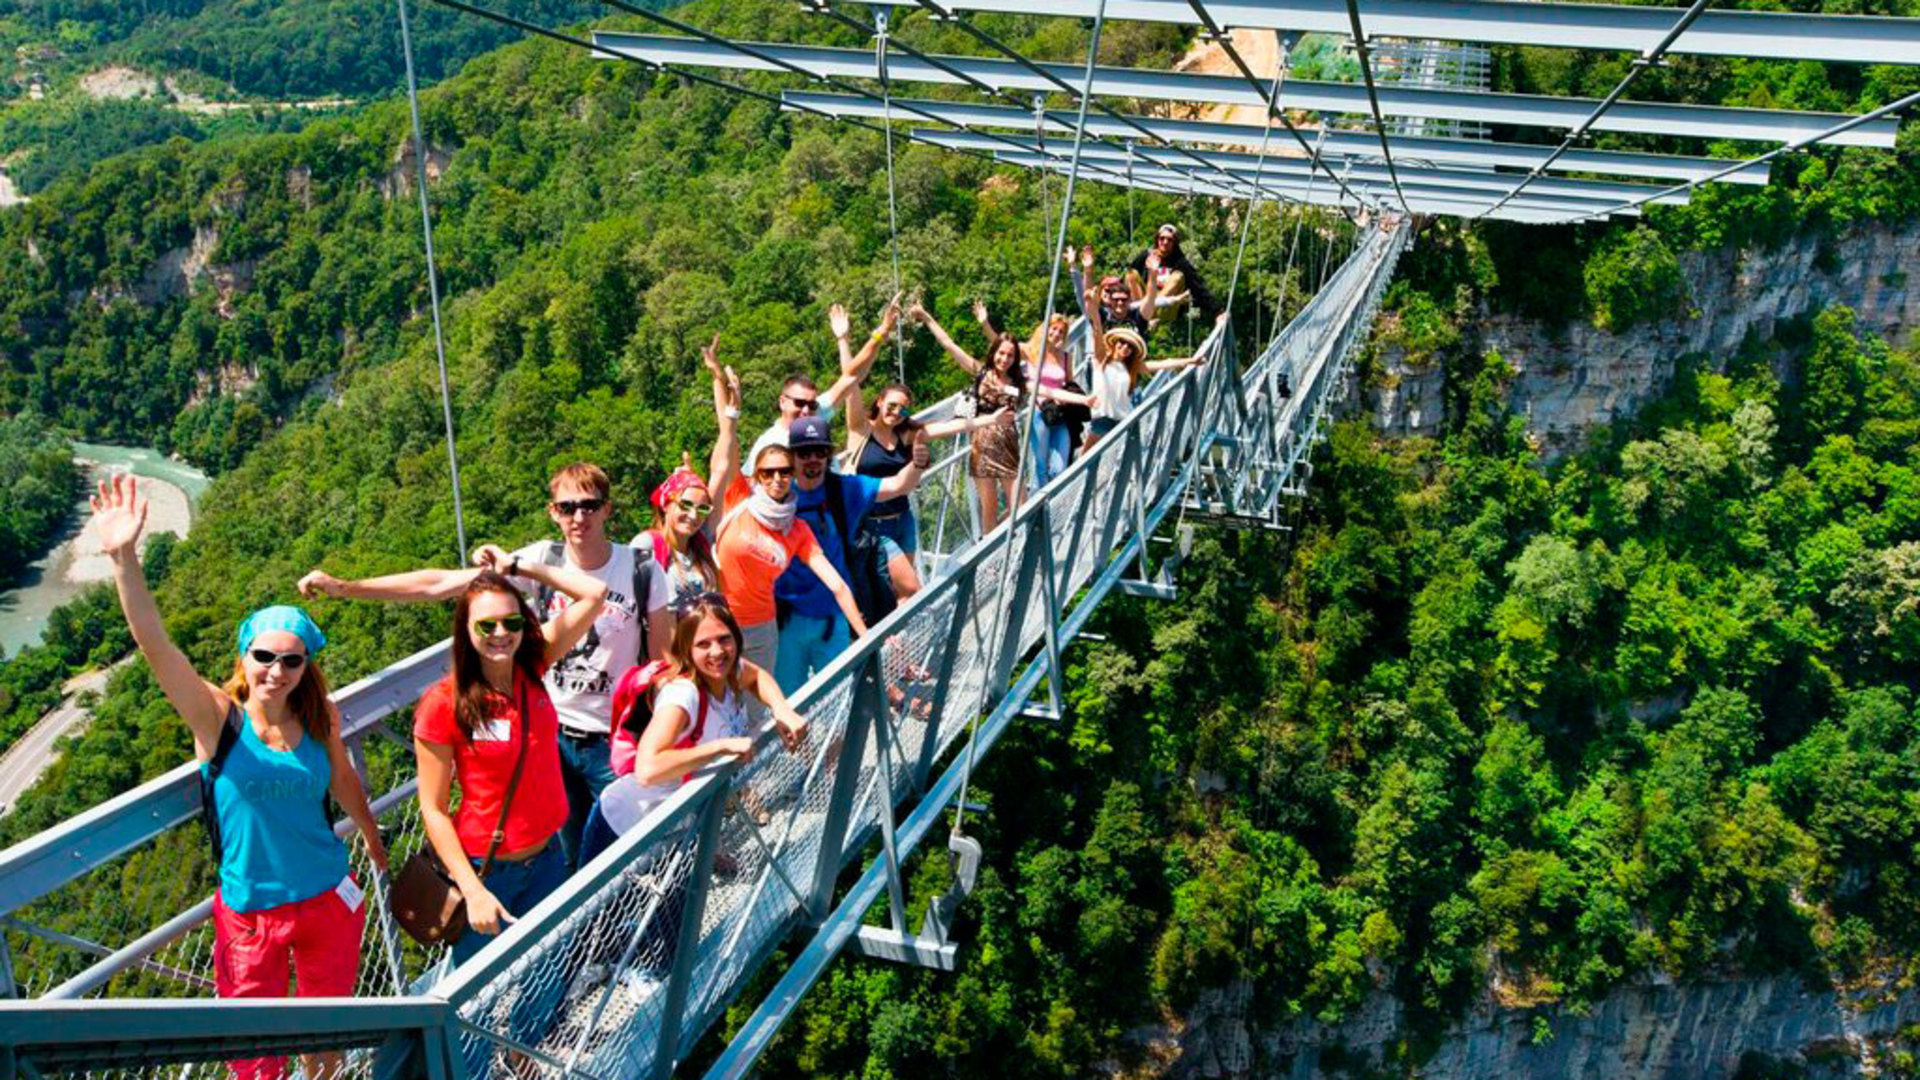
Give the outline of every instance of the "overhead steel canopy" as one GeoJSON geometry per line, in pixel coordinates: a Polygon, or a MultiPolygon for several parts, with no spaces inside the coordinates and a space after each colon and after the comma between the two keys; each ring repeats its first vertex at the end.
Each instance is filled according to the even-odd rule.
{"type": "MultiPolygon", "coordinates": [[[[1600,206],[1645,197],[1657,204],[1678,205],[1688,201],[1684,195],[1667,193],[1661,186],[1553,178],[1536,180],[1529,189],[1575,201],[1591,201],[1600,206]]],[[[1296,176],[1303,182],[1314,173],[1304,159],[1267,157],[1264,161],[1254,155],[1208,151],[1199,155],[1210,165],[1237,177],[1264,184],[1296,176]]],[[[1401,164],[1396,171],[1403,180],[1424,181],[1430,185],[1496,195],[1509,189],[1519,177],[1509,174],[1401,164]]],[[[1010,139],[1028,147],[1028,155],[1007,145],[1008,137],[988,136],[973,132],[915,129],[912,133],[917,140],[935,145],[992,152],[1009,160],[1047,156],[1049,150],[1032,137],[1010,139]]],[[[1121,172],[1128,163],[1127,151],[1103,146],[1082,146],[1083,169],[1087,163],[1105,164],[1107,173],[1121,172]]],[[[1138,173],[1142,165],[1167,169],[1179,161],[1164,150],[1152,146],[1133,149],[1134,172],[1138,173]]],[[[1388,171],[1381,165],[1355,163],[1335,168],[1348,179],[1392,181],[1388,171]]]]}
{"type": "MultiPolygon", "coordinates": [[[[1529,224],[1553,224],[1604,213],[1589,202],[1540,201],[1528,195],[1503,207],[1496,216],[1500,219],[1529,224]]],[[[1150,168],[1136,172],[1131,181],[1131,187],[1174,195],[1195,195],[1232,199],[1246,199],[1247,191],[1215,182],[1180,178],[1158,169],[1150,168]]],[[[1428,190],[1404,183],[1410,210],[1417,214],[1470,217],[1484,210],[1490,200],[1463,196],[1456,192],[1428,190]]],[[[1339,207],[1352,205],[1331,183],[1304,179],[1289,179],[1274,185],[1284,189],[1289,199],[1314,206],[1339,207]]],[[[1378,205],[1393,201],[1393,189],[1386,183],[1350,182],[1350,186],[1378,205]]],[[[1056,159],[1045,159],[1032,167],[1063,174],[1069,169],[1056,159]]],[[[1112,184],[1125,183],[1112,178],[1111,174],[1089,175],[1083,170],[1081,180],[1112,184]]],[[[1622,217],[1638,217],[1637,209],[1612,211],[1622,217]]]]}
{"type": "MultiPolygon", "coordinates": [[[[1502,0],[1365,0],[1363,8],[1368,36],[1642,52],[1660,41],[1684,13],[1674,8],[1502,0]]],[[[1920,64],[1920,20],[1891,17],[1710,10],[1701,15],[1669,51],[1673,53],[1797,61],[1810,60],[1843,63],[1920,64]]],[[[1348,35],[1350,28],[1346,0],[1207,0],[1206,9],[1224,27],[1348,35]]],[[[1101,0],[1051,0],[1041,12],[1030,0],[939,0],[942,10],[1094,18],[1101,0]]],[[[1198,26],[1202,21],[1187,0],[1105,0],[1105,18],[1198,26]]],[[[872,6],[885,0],[857,0],[872,6]]]]}
{"type": "MultiPolygon", "coordinates": [[[[1551,163],[1552,170],[1671,180],[1707,180],[1734,163],[1726,159],[1619,151],[1569,150],[1551,163]]],[[[1486,167],[1534,168],[1549,159],[1552,147],[1451,138],[1394,135],[1393,146],[1411,164],[1441,164],[1486,167]]],[[[919,99],[895,100],[892,115],[897,120],[906,106],[955,126],[1004,128],[1032,133],[1035,119],[1033,112],[1012,107],[919,99]]],[[[1136,115],[1129,117],[1160,137],[1173,141],[1256,147],[1267,129],[1259,125],[1171,119],[1136,115]]],[[[792,108],[844,117],[884,119],[887,112],[880,103],[848,95],[786,90],[781,96],[792,108]]],[[[1325,130],[1322,153],[1332,159],[1378,160],[1378,148],[1373,136],[1358,131],[1325,130]]],[[[1124,123],[1107,118],[1089,116],[1087,134],[1126,139],[1137,134],[1124,123]]],[[[1723,178],[1726,182],[1761,185],[1768,182],[1770,170],[1765,163],[1744,168],[1723,178]]],[[[1065,111],[1049,110],[1044,121],[1049,131],[1072,132],[1073,115],[1065,111]]],[[[1301,158],[1296,146],[1283,145],[1270,149],[1269,157],[1301,158]]],[[[1321,133],[1306,130],[1310,137],[1321,138],[1321,133]]]]}
{"type": "MultiPolygon", "coordinates": [[[[1781,144],[1814,137],[1849,119],[1845,114],[1618,101],[1591,123],[1591,130],[1781,144]]],[[[1592,118],[1597,99],[1482,93],[1381,86],[1377,92],[1383,115],[1570,130],[1592,118]]],[[[1097,95],[1178,103],[1266,108],[1265,94],[1238,77],[1096,66],[1091,90],[1097,95]]],[[[787,69],[721,44],[686,37],[595,31],[594,45],[609,58],[624,56],[651,63],[766,71],[787,69]]],[[[939,65],[897,54],[889,57],[888,72],[893,80],[968,86],[965,76],[1002,90],[1050,94],[1058,86],[1011,61],[963,56],[938,56],[939,65]]],[[[749,49],[818,77],[873,78],[875,71],[874,54],[867,50],[753,42],[749,49]]],[[[1281,109],[1364,115],[1371,109],[1364,86],[1288,79],[1277,100],[1281,109]]],[[[1832,145],[1893,148],[1898,121],[1883,118],[1828,139],[1832,145]]],[[[1078,82],[1083,72],[1069,64],[1038,64],[1059,79],[1078,82]]]]}

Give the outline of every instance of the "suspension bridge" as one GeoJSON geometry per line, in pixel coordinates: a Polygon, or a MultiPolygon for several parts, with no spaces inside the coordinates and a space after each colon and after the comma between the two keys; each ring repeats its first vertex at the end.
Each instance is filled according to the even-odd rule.
{"type": "MultiPolygon", "coordinates": [[[[1061,250],[1077,180],[1213,198],[1333,207],[1352,217],[1351,247],[1300,309],[1242,356],[1230,321],[1217,324],[1199,348],[1208,363],[1154,380],[1129,418],[984,536],[969,497],[964,435],[945,446],[914,498],[927,585],[796,695],[812,731],[803,750],[712,766],[458,969],[399,935],[375,898],[354,999],[213,999],[211,898],[171,873],[170,857],[200,844],[195,767],[188,763],[0,854],[0,1007],[0,1068],[8,1075],[222,1076],[230,1059],[342,1049],[355,1076],[460,1078],[498,1066],[551,1077],[666,1077],[786,944],[796,949],[706,1075],[743,1077],[814,983],[842,952],[951,970],[959,946],[950,933],[982,855],[963,827],[971,771],[1012,725],[1060,718],[1064,650],[1113,591],[1170,599],[1189,520],[1274,528],[1310,478],[1312,450],[1350,384],[1351,364],[1418,221],[1433,214],[1540,223],[1600,220],[1685,201],[1704,183],[1766,184],[1773,159],[1819,144],[1889,148],[1916,93],[1856,116],[1626,101],[1641,72],[1680,54],[1862,63],[1920,64],[1920,19],[1718,11],[1474,0],[1067,0],[1055,14],[1093,20],[1093,45],[1081,66],[1028,60],[967,17],[1022,8],[1008,0],[918,5],[966,31],[986,56],[934,56],[892,38],[887,4],[803,5],[875,35],[872,51],[729,40],[655,11],[609,3],[660,24],[663,35],[600,31],[585,40],[456,0],[432,1],[587,48],[609,62],[640,63],[819,115],[1005,164],[1066,175],[1052,250],[1061,250]],[[1636,55],[1612,93],[1594,101],[1487,93],[1485,51],[1470,44],[1576,46],[1636,55]],[[1238,72],[1229,76],[1113,68],[1095,62],[1101,26],[1110,18],[1184,24],[1220,48],[1238,72]],[[1255,72],[1234,47],[1231,29],[1272,31],[1282,58],[1303,31],[1347,35],[1363,73],[1361,83],[1315,83],[1255,72]],[[144,909],[111,912],[115,933],[82,938],[51,925],[45,913],[84,906],[99,884],[143,873],[156,879],[144,909]],[[1759,147],[1740,159],[1592,148],[1593,132],[1653,133],[1759,147]],[[954,885],[915,920],[906,903],[905,861],[944,843],[954,885]],[[1109,101],[1251,107],[1264,124],[1125,112],[1109,101]],[[772,95],[704,73],[713,69],[786,72],[810,85],[772,95]],[[899,82],[969,88],[987,101],[896,97],[899,82]],[[1534,127],[1565,133],[1556,141],[1491,141],[1485,135],[1534,127]],[[880,904],[886,924],[863,925],[880,904]]],[[[410,750],[409,707],[447,668],[444,642],[335,692],[347,741],[399,859],[423,842],[409,753],[367,753],[382,740],[410,750]]],[[[1228,296],[1236,294],[1252,214],[1242,213],[1228,296]]],[[[1070,340],[1077,364],[1089,362],[1084,322],[1070,340]]],[[[952,398],[920,413],[930,421],[953,415],[952,398]]]]}

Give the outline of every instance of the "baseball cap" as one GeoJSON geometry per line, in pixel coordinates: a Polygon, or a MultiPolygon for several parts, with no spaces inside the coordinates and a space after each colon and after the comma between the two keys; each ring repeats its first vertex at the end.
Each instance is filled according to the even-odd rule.
{"type": "Polygon", "coordinates": [[[788,446],[792,449],[798,449],[824,446],[831,447],[832,441],[827,420],[818,416],[803,416],[793,421],[788,430],[788,446]]]}

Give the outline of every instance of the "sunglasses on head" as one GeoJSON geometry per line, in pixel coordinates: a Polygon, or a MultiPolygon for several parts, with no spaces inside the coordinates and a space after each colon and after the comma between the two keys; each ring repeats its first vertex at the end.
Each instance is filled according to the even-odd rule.
{"type": "Polygon", "coordinates": [[[570,516],[578,512],[591,513],[597,512],[607,504],[607,500],[603,498],[588,498],[573,500],[557,500],[552,503],[553,508],[563,516],[570,516]]]}
{"type": "Polygon", "coordinates": [[[791,478],[795,472],[792,466],[781,466],[779,467],[768,467],[757,469],[755,475],[762,478],[791,478]]]}
{"type": "Polygon", "coordinates": [[[726,597],[718,592],[706,591],[679,599],[670,605],[676,617],[684,616],[702,606],[714,606],[731,611],[726,597]]]}
{"type": "Polygon", "coordinates": [[[819,406],[818,398],[798,398],[788,395],[786,400],[798,411],[808,413],[816,412],[819,406]]]}
{"type": "Polygon", "coordinates": [[[524,616],[515,614],[495,619],[491,618],[474,620],[473,626],[481,635],[489,637],[502,633],[519,633],[525,628],[526,620],[524,616]]]}
{"type": "Polygon", "coordinates": [[[698,503],[685,498],[676,499],[674,505],[681,511],[702,518],[706,517],[713,511],[712,503],[698,503]]]}
{"type": "Polygon", "coordinates": [[[249,649],[248,655],[256,663],[264,667],[270,667],[276,663],[281,664],[285,670],[296,670],[302,667],[306,660],[305,654],[297,652],[281,653],[262,648],[249,649]]]}

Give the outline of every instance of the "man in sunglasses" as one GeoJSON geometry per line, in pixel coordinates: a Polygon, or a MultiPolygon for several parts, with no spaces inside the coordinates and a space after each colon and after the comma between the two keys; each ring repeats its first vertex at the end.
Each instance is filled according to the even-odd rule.
{"type": "MultiPolygon", "coordinates": [[[[1151,277],[1145,282],[1146,295],[1136,303],[1126,282],[1120,276],[1108,275],[1100,280],[1098,293],[1101,306],[1101,321],[1109,329],[1124,326],[1132,328],[1145,339],[1150,335],[1150,324],[1141,311],[1153,309],[1156,281],[1151,277]]],[[[1062,257],[1069,267],[1075,297],[1085,298],[1087,292],[1086,279],[1092,275],[1095,265],[1095,254],[1090,246],[1081,248],[1078,265],[1073,263],[1071,250],[1063,251],[1062,257]]],[[[1082,300],[1082,316],[1091,317],[1082,300]]]]}
{"type": "MultiPolygon", "coordinates": [[[[833,449],[828,423],[820,417],[801,417],[789,430],[787,443],[794,462],[797,516],[810,527],[819,545],[842,578],[850,581],[849,548],[863,520],[876,503],[908,495],[919,483],[928,462],[925,443],[917,444],[908,466],[892,476],[883,478],[837,473],[828,468],[833,449]]],[[[776,677],[784,693],[793,693],[851,644],[851,628],[832,593],[804,563],[791,563],[776,583],[775,592],[782,613],[776,677]]]]}
{"type": "Polygon", "coordinates": [[[829,320],[839,356],[841,375],[825,392],[819,391],[811,377],[803,373],[790,374],[782,385],[778,401],[779,417],[761,438],[776,431],[785,433],[801,417],[816,416],[830,423],[836,410],[855,392],[871,368],[881,343],[892,331],[900,315],[897,295],[883,312],[881,322],[856,354],[850,347],[851,320],[844,307],[836,303],[829,310],[829,320]]]}
{"type": "Polygon", "coordinates": [[[317,570],[300,579],[301,594],[390,601],[444,600],[454,598],[485,568],[507,573],[545,618],[566,606],[567,598],[513,572],[519,567],[536,564],[571,567],[607,584],[606,603],[582,641],[549,668],[544,679],[559,718],[562,774],[571,813],[561,837],[570,868],[575,862],[581,829],[599,793],[612,779],[609,741],[612,694],[616,679],[630,667],[661,656],[671,635],[667,577],[649,553],[610,541],[605,530],[610,511],[610,480],[598,466],[578,462],[560,469],[550,480],[548,514],[561,534],[561,542],[541,540],[510,553],[486,543],[474,551],[475,568],[456,570],[426,569],[358,581],[340,580],[317,570]]]}

